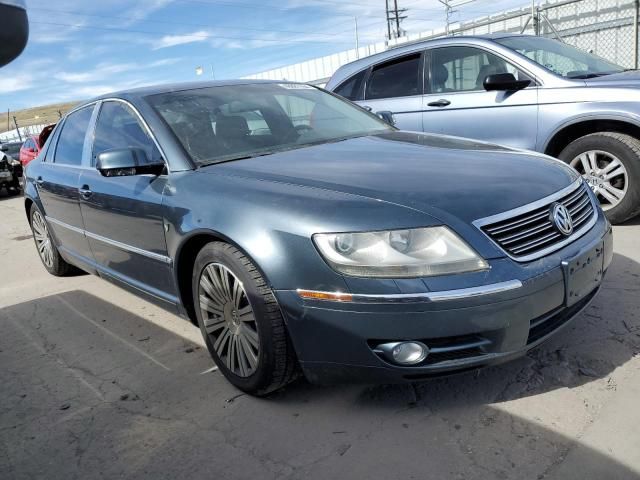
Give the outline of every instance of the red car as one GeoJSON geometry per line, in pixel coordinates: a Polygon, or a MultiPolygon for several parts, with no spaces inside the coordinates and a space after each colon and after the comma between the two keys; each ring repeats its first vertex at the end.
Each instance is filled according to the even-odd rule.
{"type": "Polygon", "coordinates": [[[32,136],[27,138],[20,149],[19,156],[19,160],[22,165],[25,166],[38,155],[41,147],[39,140],[39,136],[32,136]]]}

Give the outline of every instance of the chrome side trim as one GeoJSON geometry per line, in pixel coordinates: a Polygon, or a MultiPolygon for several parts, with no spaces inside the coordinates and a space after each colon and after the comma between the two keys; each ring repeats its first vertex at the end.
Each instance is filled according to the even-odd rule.
{"type": "MultiPolygon", "coordinates": [[[[351,300],[341,300],[341,303],[404,303],[427,302],[436,302],[467,299],[500,293],[521,288],[523,283],[519,280],[511,280],[482,286],[450,290],[419,293],[403,294],[351,294],[351,300]]],[[[316,292],[332,294],[336,292],[316,292]]],[[[328,300],[320,299],[317,301],[332,301],[328,300]]]]}
{"type": "Polygon", "coordinates": [[[49,216],[45,216],[45,218],[48,222],[52,223],[79,234],[84,236],[85,233],[83,229],[70,225],[56,219],[49,216]]]}
{"type": "Polygon", "coordinates": [[[511,218],[550,204],[555,201],[565,196],[581,187],[583,179],[579,178],[567,187],[549,196],[532,203],[504,212],[488,217],[476,220],[472,223],[476,227],[501,251],[510,258],[518,262],[526,262],[538,259],[560,249],[576,240],[590,230],[596,223],[598,216],[598,206],[591,196],[591,192],[588,192],[589,198],[593,208],[593,214],[591,219],[580,229],[563,240],[535,253],[523,256],[511,255],[482,230],[483,226],[511,218]]]}
{"type": "Polygon", "coordinates": [[[48,216],[46,216],[47,223],[49,222],[84,236],[116,247],[129,252],[138,254],[158,261],[170,265],[173,263],[170,257],[152,252],[114,240],[95,234],[48,216]]]}

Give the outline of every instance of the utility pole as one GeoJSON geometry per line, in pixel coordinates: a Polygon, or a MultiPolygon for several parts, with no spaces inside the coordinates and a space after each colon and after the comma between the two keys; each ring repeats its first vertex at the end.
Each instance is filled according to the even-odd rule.
{"type": "Polygon", "coordinates": [[[389,4],[389,0],[385,0],[386,7],[385,10],[385,15],[387,23],[387,39],[391,41],[391,24],[390,15],[389,4]]]}
{"type": "Polygon", "coordinates": [[[359,43],[358,26],[357,17],[354,17],[355,41],[356,54],[356,58],[359,59],[359,43]]]}
{"type": "Polygon", "coordinates": [[[452,3],[451,0],[437,0],[444,5],[445,9],[446,20],[445,29],[445,35],[448,36],[450,35],[450,31],[451,17],[453,13],[458,11],[453,9],[469,3],[470,3],[476,0],[464,0],[452,3]]]}
{"type": "Polygon", "coordinates": [[[398,0],[393,0],[394,5],[393,9],[389,10],[389,0],[386,0],[387,14],[387,21],[388,39],[400,37],[404,35],[400,26],[401,21],[407,18],[407,16],[402,14],[406,13],[407,9],[398,7],[398,0]],[[392,35],[392,26],[395,22],[395,27],[393,30],[393,38],[392,35]]]}
{"type": "Polygon", "coordinates": [[[16,128],[20,143],[21,141],[22,143],[22,138],[16,117],[17,116],[13,116],[14,123],[16,128]]]}

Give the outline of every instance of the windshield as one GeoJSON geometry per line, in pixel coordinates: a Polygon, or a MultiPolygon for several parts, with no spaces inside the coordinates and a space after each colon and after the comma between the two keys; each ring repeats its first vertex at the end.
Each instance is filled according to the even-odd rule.
{"type": "Polygon", "coordinates": [[[279,151],[392,130],[387,124],[347,102],[312,86],[300,84],[264,84],[218,86],[158,94],[148,97],[147,101],[156,109],[172,130],[194,162],[201,165],[273,153],[279,151]]]}
{"type": "Polygon", "coordinates": [[[521,36],[523,37],[508,37],[496,40],[496,42],[529,58],[554,73],[563,77],[573,79],[583,79],[622,72],[624,68],[609,62],[597,56],[558,41],[542,37],[521,36]]]}

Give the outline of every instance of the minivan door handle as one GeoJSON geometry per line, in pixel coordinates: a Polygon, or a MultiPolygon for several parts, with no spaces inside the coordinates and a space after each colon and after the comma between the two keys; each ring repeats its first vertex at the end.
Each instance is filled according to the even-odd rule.
{"type": "Polygon", "coordinates": [[[90,198],[93,192],[90,189],[88,185],[83,185],[79,190],[80,196],[85,200],[90,198]]]}
{"type": "Polygon", "coordinates": [[[434,101],[427,104],[428,106],[433,107],[445,107],[451,104],[451,102],[445,99],[440,99],[435,101],[434,101]]]}

